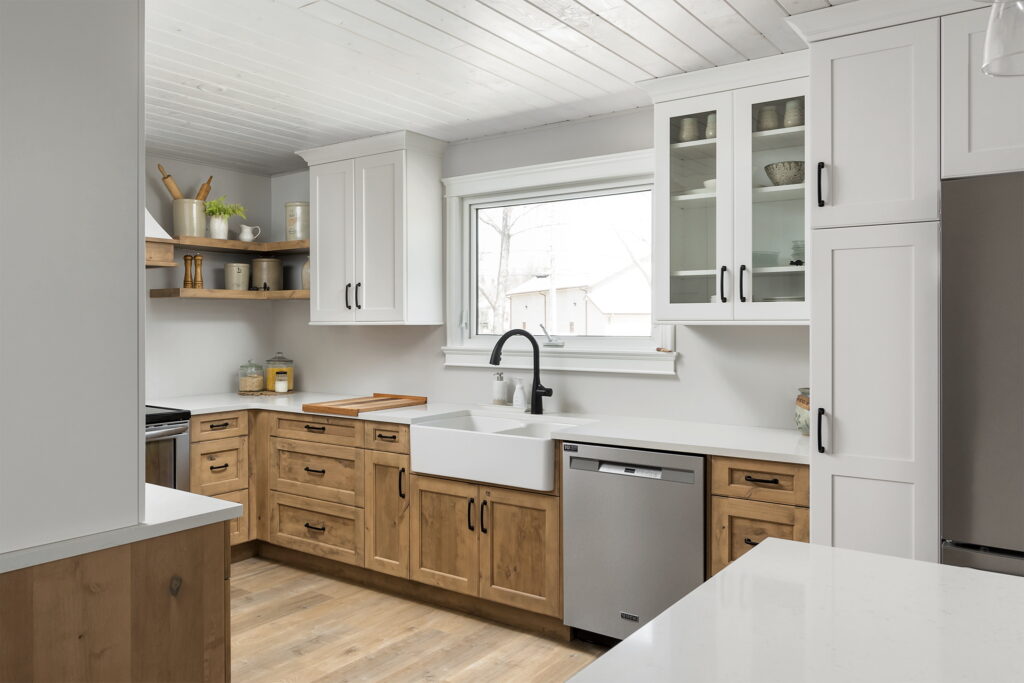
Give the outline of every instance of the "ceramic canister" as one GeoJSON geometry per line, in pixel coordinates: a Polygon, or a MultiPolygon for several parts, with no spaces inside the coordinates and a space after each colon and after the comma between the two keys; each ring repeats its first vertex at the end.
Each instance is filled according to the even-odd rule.
{"type": "Polygon", "coordinates": [[[278,258],[257,258],[252,261],[251,278],[253,287],[257,289],[281,290],[283,282],[283,270],[282,261],[278,258]]]}
{"type": "Polygon", "coordinates": [[[225,271],[225,289],[232,290],[240,290],[244,291],[249,289],[250,273],[250,265],[247,263],[228,263],[224,265],[225,271]]]}
{"type": "Polygon", "coordinates": [[[679,139],[683,142],[690,142],[700,139],[699,124],[699,120],[695,117],[685,117],[680,121],[679,139]]]}
{"type": "Polygon", "coordinates": [[[206,226],[205,203],[200,200],[183,198],[172,201],[174,236],[179,237],[206,237],[206,226]]]}
{"type": "Polygon", "coordinates": [[[289,202],[285,204],[286,224],[286,239],[290,241],[293,240],[303,240],[309,238],[309,202],[289,202]]]}

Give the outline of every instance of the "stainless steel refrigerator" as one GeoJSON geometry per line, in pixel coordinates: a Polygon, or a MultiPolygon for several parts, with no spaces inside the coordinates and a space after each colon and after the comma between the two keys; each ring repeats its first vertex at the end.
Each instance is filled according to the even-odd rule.
{"type": "Polygon", "coordinates": [[[945,181],[942,188],[942,545],[941,562],[1024,576],[1024,172],[945,181]]]}

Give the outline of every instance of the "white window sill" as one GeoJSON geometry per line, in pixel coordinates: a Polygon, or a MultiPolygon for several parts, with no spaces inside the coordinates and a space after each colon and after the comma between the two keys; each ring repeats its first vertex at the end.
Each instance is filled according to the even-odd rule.
{"type": "MultiPolygon", "coordinates": [[[[648,375],[675,375],[676,352],[672,351],[570,349],[566,348],[547,348],[541,347],[540,368],[545,371],[588,372],[648,375]]],[[[442,349],[445,356],[445,365],[449,367],[466,367],[495,368],[488,363],[493,348],[474,346],[447,346],[442,349]]],[[[501,369],[532,369],[532,350],[504,348],[502,352],[501,369]]]]}

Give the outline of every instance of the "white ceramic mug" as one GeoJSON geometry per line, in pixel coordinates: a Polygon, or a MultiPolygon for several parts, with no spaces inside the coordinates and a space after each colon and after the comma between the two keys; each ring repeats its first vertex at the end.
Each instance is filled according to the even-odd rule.
{"type": "Polygon", "coordinates": [[[260,234],[261,230],[259,226],[249,226],[244,224],[240,226],[239,239],[246,242],[253,242],[260,234]]]}

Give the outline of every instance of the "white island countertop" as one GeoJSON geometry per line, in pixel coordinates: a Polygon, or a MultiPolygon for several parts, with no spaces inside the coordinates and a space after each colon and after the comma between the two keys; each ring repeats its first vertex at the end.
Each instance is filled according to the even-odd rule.
{"type": "Polygon", "coordinates": [[[969,681],[996,683],[1024,680],[1024,578],[770,538],[679,601],[579,673],[574,682],[637,681],[836,683],[938,683],[969,681]]]}

